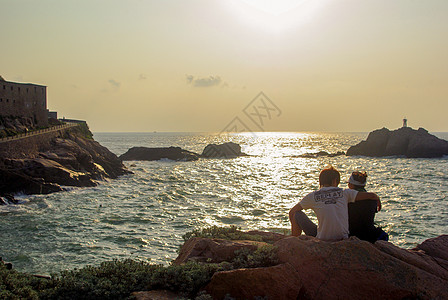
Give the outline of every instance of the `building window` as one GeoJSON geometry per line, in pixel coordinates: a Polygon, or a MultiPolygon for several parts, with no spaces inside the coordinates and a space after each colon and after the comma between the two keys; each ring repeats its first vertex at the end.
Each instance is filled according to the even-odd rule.
{"type": "Polygon", "coordinates": [[[16,100],[14,98],[13,103],[16,103],[16,100]]]}
{"type": "Polygon", "coordinates": [[[4,101],[2,100],[4,99],[0,98],[0,102],[4,101]]]}
{"type": "Polygon", "coordinates": [[[19,86],[18,88],[18,92],[20,93],[20,89],[21,90],[19,86]]]}
{"type": "Polygon", "coordinates": [[[27,93],[29,92],[29,88],[26,89],[27,93]]]}
{"type": "Polygon", "coordinates": [[[4,84],[3,87],[4,91],[6,88],[6,86],[4,84]]]}
{"type": "Polygon", "coordinates": [[[13,91],[13,86],[11,86],[11,91],[13,91]]]}
{"type": "Polygon", "coordinates": [[[5,99],[8,101],[5,101],[9,103],[9,99],[5,99]]]}

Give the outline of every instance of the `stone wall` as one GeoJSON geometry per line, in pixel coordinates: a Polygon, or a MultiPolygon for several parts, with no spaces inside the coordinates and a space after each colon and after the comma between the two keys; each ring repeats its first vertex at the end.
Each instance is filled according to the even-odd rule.
{"type": "Polygon", "coordinates": [[[37,126],[48,126],[46,91],[46,87],[40,85],[9,82],[0,80],[0,116],[6,116],[29,117],[33,118],[34,121],[37,126]]]}
{"type": "Polygon", "coordinates": [[[9,141],[0,143],[0,157],[17,158],[33,158],[41,151],[45,151],[51,147],[51,143],[54,138],[64,136],[65,131],[69,130],[73,130],[73,128],[68,128],[50,132],[28,137],[22,139],[9,141]]]}

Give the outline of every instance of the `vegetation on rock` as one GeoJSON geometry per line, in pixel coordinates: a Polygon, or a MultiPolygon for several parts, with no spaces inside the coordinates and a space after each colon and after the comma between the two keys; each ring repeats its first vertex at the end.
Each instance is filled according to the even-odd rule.
{"type": "MultiPolygon", "coordinates": [[[[272,245],[268,245],[253,251],[245,249],[237,251],[236,256],[231,262],[215,263],[208,263],[188,262],[182,265],[175,265],[165,266],[148,262],[129,259],[104,262],[97,266],[87,266],[83,268],[69,271],[64,271],[59,274],[52,275],[50,279],[42,278],[8,269],[0,263],[0,299],[124,299],[129,298],[132,292],[157,289],[170,290],[189,298],[208,298],[207,295],[198,293],[211,279],[214,273],[239,268],[255,268],[272,266],[278,264],[277,254],[277,248],[272,245]]],[[[183,238],[198,236],[204,236],[216,238],[228,237],[234,239],[240,237],[254,239],[253,235],[246,235],[239,231],[237,227],[213,227],[197,230],[186,234],[183,238]]]]}
{"type": "Polygon", "coordinates": [[[200,229],[196,229],[183,235],[184,242],[188,240],[195,237],[208,238],[215,238],[233,240],[244,240],[263,241],[262,237],[258,235],[252,235],[241,231],[241,229],[233,225],[229,227],[224,227],[212,226],[200,229]]]}

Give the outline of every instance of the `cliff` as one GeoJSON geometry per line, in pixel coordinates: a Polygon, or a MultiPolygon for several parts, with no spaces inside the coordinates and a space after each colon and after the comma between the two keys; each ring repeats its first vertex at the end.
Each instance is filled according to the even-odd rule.
{"type": "Polygon", "coordinates": [[[0,196],[21,192],[28,194],[35,194],[56,192],[62,190],[62,186],[73,186],[84,187],[97,185],[99,180],[116,177],[129,173],[118,157],[93,139],[92,134],[88,129],[87,125],[81,124],[75,127],[24,138],[19,140],[9,141],[0,143],[0,196]]]}
{"type": "Polygon", "coordinates": [[[375,157],[390,156],[405,156],[411,158],[432,158],[441,157],[448,154],[448,142],[438,138],[431,134],[429,134],[427,130],[420,128],[417,130],[407,127],[402,127],[402,128],[392,131],[386,128],[379,129],[369,133],[367,140],[349,148],[347,151],[348,156],[358,155],[375,157]]]}

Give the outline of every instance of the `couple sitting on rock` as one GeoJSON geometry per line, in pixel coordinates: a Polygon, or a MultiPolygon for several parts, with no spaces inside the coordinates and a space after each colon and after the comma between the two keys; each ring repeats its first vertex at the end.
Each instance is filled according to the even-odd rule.
{"type": "Polygon", "coordinates": [[[289,215],[292,233],[293,236],[299,236],[303,230],[306,235],[313,236],[326,241],[334,241],[346,239],[350,236],[356,236],[361,239],[366,240],[373,243],[377,240],[388,240],[387,234],[380,228],[374,226],[374,219],[375,213],[381,209],[381,203],[379,197],[374,193],[367,192],[364,188],[366,183],[367,173],[353,172],[348,183],[349,188],[345,189],[339,188],[340,179],[340,175],[339,171],[332,167],[330,167],[321,171],[319,178],[320,189],[307,195],[296,205],[290,210],[289,215]],[[313,209],[318,219],[318,227],[311,221],[302,210],[313,209]]]}

